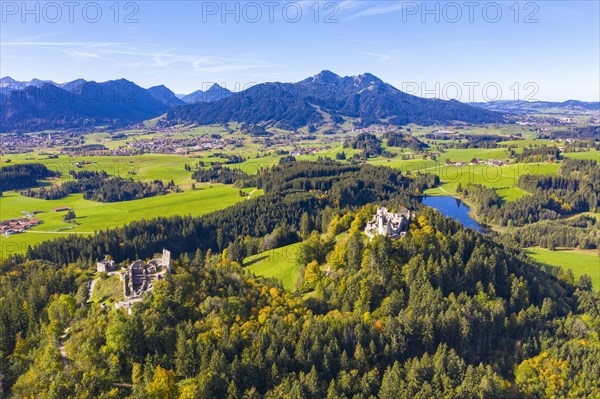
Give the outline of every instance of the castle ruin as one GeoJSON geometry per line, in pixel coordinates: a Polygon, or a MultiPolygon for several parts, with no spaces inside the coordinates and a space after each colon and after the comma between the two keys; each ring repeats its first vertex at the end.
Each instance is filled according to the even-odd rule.
{"type": "Polygon", "coordinates": [[[367,223],[365,230],[365,234],[372,240],[376,235],[389,236],[395,239],[398,239],[404,236],[408,230],[411,214],[408,210],[404,213],[391,213],[384,207],[380,207],[371,221],[367,223]]]}
{"type": "Polygon", "coordinates": [[[133,262],[122,276],[124,284],[124,296],[126,301],[136,298],[140,298],[145,292],[152,290],[154,281],[158,279],[162,279],[166,273],[171,272],[171,252],[163,248],[162,257],[150,260],[147,264],[141,260],[137,260],[133,262]]]}

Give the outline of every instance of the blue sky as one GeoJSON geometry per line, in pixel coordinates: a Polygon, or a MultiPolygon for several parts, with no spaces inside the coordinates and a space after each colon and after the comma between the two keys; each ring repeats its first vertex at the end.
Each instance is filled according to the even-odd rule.
{"type": "Polygon", "coordinates": [[[145,1],[129,2],[99,1],[53,2],[29,2],[24,8],[21,1],[1,1],[0,76],[8,75],[18,80],[28,80],[34,77],[62,82],[80,78],[102,81],[124,77],[146,87],[163,83],[177,93],[188,93],[216,82],[234,90],[265,81],[297,81],[327,68],[343,76],[370,72],[401,89],[420,96],[476,101],[499,99],[561,100],[574,99],[600,101],[600,8],[598,1],[542,1],[532,2],[448,1],[430,2],[354,0],[326,1],[145,1]]]}

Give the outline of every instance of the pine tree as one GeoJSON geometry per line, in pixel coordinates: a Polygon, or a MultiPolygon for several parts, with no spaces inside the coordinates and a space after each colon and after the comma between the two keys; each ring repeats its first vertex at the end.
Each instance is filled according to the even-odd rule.
{"type": "Polygon", "coordinates": [[[402,378],[401,373],[400,366],[396,360],[391,368],[389,365],[384,373],[378,397],[381,399],[393,399],[398,397],[399,392],[402,378]]]}

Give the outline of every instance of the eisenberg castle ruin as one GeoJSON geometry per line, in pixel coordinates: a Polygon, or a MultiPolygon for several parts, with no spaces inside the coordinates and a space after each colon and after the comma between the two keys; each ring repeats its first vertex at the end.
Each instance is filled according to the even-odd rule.
{"type": "Polygon", "coordinates": [[[408,230],[411,214],[409,210],[404,213],[391,213],[384,207],[380,207],[371,221],[367,223],[365,230],[365,235],[372,239],[377,235],[389,236],[395,239],[398,239],[404,236],[408,230]]]}
{"type": "MultiPolygon", "coordinates": [[[[97,271],[103,273],[108,273],[109,275],[118,274],[123,284],[123,294],[124,300],[114,304],[116,308],[128,308],[130,313],[133,304],[140,301],[144,293],[152,290],[156,280],[160,280],[164,278],[166,274],[172,272],[171,267],[171,254],[169,250],[163,248],[162,256],[148,261],[147,263],[141,260],[137,260],[130,264],[126,270],[120,269],[114,261],[110,260],[105,260],[97,262],[97,271]]],[[[101,305],[105,308],[105,304],[101,305]]]]}
{"type": "Polygon", "coordinates": [[[163,249],[162,257],[151,260],[146,264],[143,260],[137,260],[130,265],[123,278],[125,299],[140,298],[144,292],[149,291],[154,287],[152,285],[155,279],[162,279],[164,274],[171,271],[171,256],[170,251],[163,249]]]}

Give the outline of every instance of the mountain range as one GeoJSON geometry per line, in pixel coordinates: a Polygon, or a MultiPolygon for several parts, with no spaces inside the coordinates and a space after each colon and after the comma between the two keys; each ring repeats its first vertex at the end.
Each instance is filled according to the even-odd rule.
{"type": "Polygon", "coordinates": [[[496,123],[505,120],[502,113],[466,104],[453,100],[426,99],[407,94],[371,74],[341,77],[330,71],[323,71],[318,74],[296,83],[282,83],[278,82],[259,84],[236,94],[214,83],[207,91],[198,90],[181,98],[163,85],[145,89],[125,79],[98,83],[81,79],[61,84],[35,79],[22,83],[9,77],[0,78],[0,132],[13,131],[34,131],[48,129],[90,128],[96,126],[116,128],[137,123],[166,114],[161,124],[210,124],[232,122],[293,130],[307,126],[312,127],[341,124],[348,120],[356,126],[366,126],[377,123],[400,125],[415,123],[423,125],[462,123],[496,123]]]}
{"type": "Polygon", "coordinates": [[[416,97],[403,92],[369,73],[356,76],[341,77],[330,71],[323,71],[318,74],[296,83],[265,83],[254,86],[244,91],[216,102],[202,103],[179,107],[169,110],[166,119],[167,123],[185,123],[208,124],[231,122],[238,122],[255,125],[260,124],[286,129],[295,129],[305,126],[317,126],[329,123],[341,123],[349,118],[359,125],[369,125],[375,123],[386,123],[396,125],[415,123],[424,125],[447,124],[456,122],[475,123],[485,123],[502,122],[504,118],[502,114],[464,104],[454,100],[449,101],[416,97]]]}
{"type": "Polygon", "coordinates": [[[145,89],[128,80],[123,79],[104,82],[87,81],[80,79],[64,83],[57,83],[50,80],[33,79],[29,81],[18,81],[7,76],[0,79],[0,132],[15,131],[34,131],[48,129],[87,129],[99,126],[115,128],[137,123],[162,115],[170,108],[205,101],[216,101],[231,95],[230,91],[215,84],[206,91],[199,90],[181,99],[163,84],[145,89]]]}
{"type": "Polygon", "coordinates": [[[117,127],[125,126],[159,116],[168,110],[169,106],[153,97],[147,90],[125,79],[102,82],[88,82],[82,79],[58,85],[54,83],[36,80],[28,82],[11,82],[3,77],[0,88],[0,132],[15,131],[37,131],[49,129],[90,129],[98,126],[117,127]]]}

